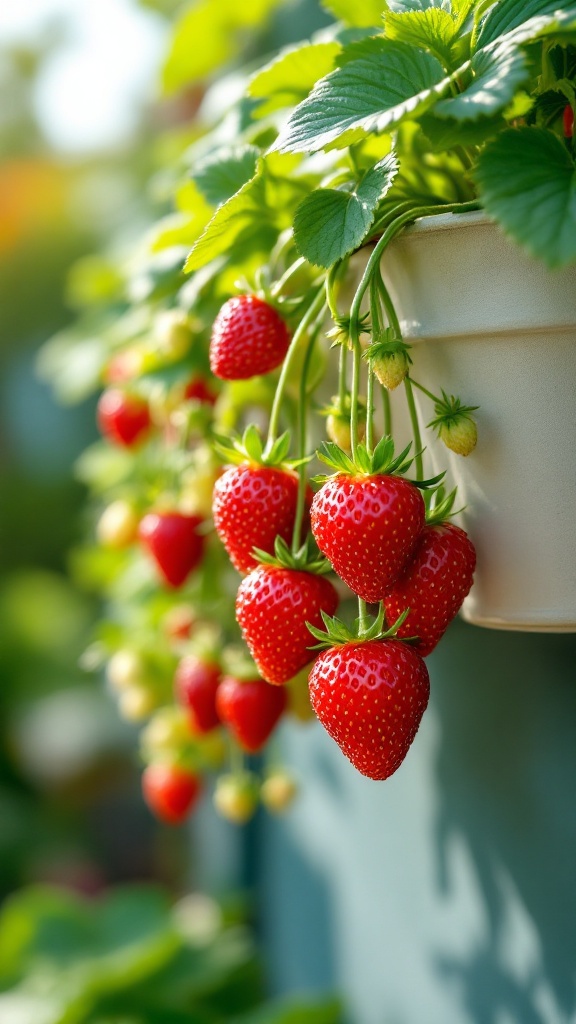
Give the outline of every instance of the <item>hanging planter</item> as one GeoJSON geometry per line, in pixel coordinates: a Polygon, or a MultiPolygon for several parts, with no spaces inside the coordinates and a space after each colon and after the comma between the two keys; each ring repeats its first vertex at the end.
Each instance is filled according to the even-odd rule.
{"type": "MultiPolygon", "coordinates": [[[[447,467],[464,509],[460,519],[476,546],[478,559],[474,585],[462,608],[463,617],[474,624],[502,629],[561,632],[576,631],[576,546],[574,542],[574,510],[576,506],[576,424],[574,383],[576,379],[576,267],[551,271],[513,245],[482,212],[431,218],[419,222],[394,242],[383,261],[383,272],[400,316],[404,338],[412,345],[413,374],[435,393],[464,391],[478,409],[479,443],[467,460],[450,453],[432,434],[427,436],[428,452],[435,472],[447,467]]],[[[423,425],[433,417],[433,405],[417,390],[415,396],[423,425]]]]}

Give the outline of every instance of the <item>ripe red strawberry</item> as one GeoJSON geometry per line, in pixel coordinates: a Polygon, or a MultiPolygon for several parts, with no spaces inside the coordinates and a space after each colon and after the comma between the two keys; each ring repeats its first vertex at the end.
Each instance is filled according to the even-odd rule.
{"type": "Polygon", "coordinates": [[[429,697],[429,678],[425,664],[421,657],[405,643],[394,639],[353,642],[330,648],[319,655],[312,669],[309,682],[312,705],[321,723],[356,768],[364,775],[375,780],[385,779],[395,772],[405,757],[416,733],[429,697]]]}
{"type": "Polygon", "coordinates": [[[434,648],[457,613],[472,584],[476,561],[475,549],[466,533],[453,523],[445,522],[437,525],[427,525],[424,529],[410,563],[385,600],[386,613],[389,621],[396,621],[405,609],[410,608],[409,615],[397,632],[398,637],[419,636],[419,642],[416,648],[422,656],[427,656],[434,648]]]}
{"type": "Polygon", "coordinates": [[[146,767],[142,776],[142,787],[145,801],[156,816],[167,823],[175,825],[182,823],[192,810],[200,795],[203,784],[198,776],[178,766],[156,762],[146,767]]]}
{"type": "Polygon", "coordinates": [[[139,537],[151,555],[163,579],[171,588],[178,588],[183,584],[188,576],[201,560],[204,546],[204,538],[196,531],[203,521],[200,516],[188,515],[175,511],[159,511],[149,513],[141,520],[139,528],[139,537]]]}
{"type": "Polygon", "coordinates": [[[190,723],[195,733],[207,733],[221,724],[216,708],[216,695],[221,676],[218,665],[202,659],[191,653],[182,658],[178,665],[175,676],[175,692],[178,703],[189,711],[190,723]]]}
{"type": "Polygon", "coordinates": [[[218,397],[217,393],[210,388],[206,380],[202,376],[196,375],[187,383],[184,393],[184,398],[188,400],[196,400],[203,403],[214,405],[218,397]]]}
{"type": "Polygon", "coordinates": [[[338,604],[338,596],[334,587],[325,577],[309,572],[265,564],[252,571],[241,583],[236,600],[236,615],[246,642],[262,676],[271,684],[281,684],[289,680],[316,656],[310,649],[312,638],[306,625],[307,621],[318,628],[322,628],[321,610],[333,616],[338,604]]]}
{"type": "Polygon", "coordinates": [[[256,753],[263,747],[283,713],[287,704],[287,696],[284,688],[272,686],[258,677],[243,681],[233,676],[225,676],[219,686],[216,699],[216,708],[221,720],[233,734],[240,745],[246,752],[256,753]]]}
{"type": "Polygon", "coordinates": [[[239,572],[246,572],[258,565],[252,554],[254,547],[273,554],[275,538],[280,535],[288,544],[291,540],[296,512],[298,485],[298,477],[292,470],[263,466],[247,462],[226,470],[216,482],[213,494],[213,512],[215,528],[226,549],[233,564],[239,572]]]}
{"type": "Polygon", "coordinates": [[[315,496],[311,508],[311,525],[313,534],[322,553],[329,559],[337,573],[359,597],[369,602],[377,602],[383,598],[403,570],[412,554],[425,522],[425,505],[419,490],[410,482],[397,476],[385,475],[354,475],[337,474],[326,481],[315,496]]]}
{"type": "Polygon", "coordinates": [[[574,132],[574,111],[571,105],[567,104],[564,108],[563,115],[563,131],[565,138],[569,139],[573,138],[574,132]]]}
{"type": "Polygon", "coordinates": [[[147,402],[141,397],[133,393],[117,388],[109,388],[101,394],[97,408],[97,419],[99,428],[103,435],[115,444],[127,447],[131,447],[141,440],[151,425],[150,413],[147,402]]]}
{"type": "Polygon", "coordinates": [[[210,346],[210,366],[215,376],[225,380],[241,380],[268,373],[281,364],[289,347],[290,337],[287,326],[275,309],[266,302],[253,295],[242,295],[231,298],[222,306],[214,322],[210,346]]]}

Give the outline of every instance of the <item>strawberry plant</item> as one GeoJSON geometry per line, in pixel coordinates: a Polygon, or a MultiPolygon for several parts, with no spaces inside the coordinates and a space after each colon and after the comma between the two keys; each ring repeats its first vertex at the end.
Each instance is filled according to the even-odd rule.
{"type": "MultiPolygon", "coordinates": [[[[510,238],[551,268],[576,262],[576,170],[572,127],[576,102],[576,4],[559,0],[356,0],[326,0],[323,6],[340,20],[312,39],[276,53],[263,67],[245,72],[243,96],[232,101],[224,124],[209,84],[192,145],[181,145],[169,174],[174,208],[153,226],[135,255],[113,268],[123,287],[81,318],[72,338],[58,338],[45,353],[44,365],[62,391],[66,386],[66,358],[79,336],[100,338],[92,385],[105,386],[98,415],[104,439],[80,459],[79,474],[95,496],[98,545],[77,555],[77,570],[105,598],[107,613],[85,663],[104,663],[125,714],[148,720],[143,733],[143,758],[164,778],[188,778],[223,770],[215,791],[215,806],[236,823],[249,819],[260,799],[274,810],[289,805],[296,787],[277,765],[264,782],[242,753],[261,751],[284,714],[307,718],[306,680],[315,714],[360,772],[377,780],[390,776],[406,756],[428,701],[429,677],[423,660],[443,636],[473,584],[476,557],[472,541],[450,519],[460,502],[428,464],[426,442],[435,435],[456,455],[473,459],[478,433],[473,380],[462,380],[463,397],[433,390],[419,372],[418,354],[408,343],[386,281],[387,250],[402,230],[427,217],[484,211],[510,238]],[[429,403],[428,439],[416,410],[415,390],[429,403]],[[344,618],[333,617],[340,599],[344,618]]],[[[167,66],[167,85],[190,84],[195,78],[193,54],[186,65],[177,39],[167,66]]],[[[162,813],[163,795],[151,797],[147,798],[162,813]]]]}

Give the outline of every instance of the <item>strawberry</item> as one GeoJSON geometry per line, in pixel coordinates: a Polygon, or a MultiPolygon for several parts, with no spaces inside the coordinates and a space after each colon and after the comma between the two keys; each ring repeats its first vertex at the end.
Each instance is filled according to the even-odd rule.
{"type": "Polygon", "coordinates": [[[252,553],[255,547],[269,553],[273,553],[276,536],[280,536],[288,543],[291,539],[295,519],[298,488],[298,477],[293,470],[254,465],[249,462],[227,469],[216,482],[213,495],[213,512],[215,528],[226,549],[233,564],[239,572],[247,572],[258,564],[252,553]]]}
{"type": "Polygon", "coordinates": [[[351,642],[332,647],[319,655],[312,669],[309,682],[312,705],[321,723],[354,766],[364,775],[375,780],[385,779],[394,773],[404,759],[414,738],[429,698],[429,677],[424,661],[410,646],[396,639],[382,639],[365,642],[351,642]]]}
{"type": "Polygon", "coordinates": [[[354,462],[333,445],[326,444],[322,460],[345,470],[327,478],[315,497],[311,509],[311,524],[313,535],[322,553],[329,559],[337,573],[359,597],[371,603],[381,600],[403,570],[412,554],[425,522],[425,504],[417,487],[411,482],[391,474],[406,468],[405,452],[394,460],[392,441],[384,437],[370,457],[363,446],[358,446],[357,453],[358,462],[354,462]]]}
{"type": "Polygon", "coordinates": [[[144,399],[135,393],[126,391],[119,388],[109,388],[104,391],[100,397],[97,408],[97,418],[99,429],[107,439],[118,445],[126,447],[132,447],[144,438],[150,427],[151,421],[148,404],[144,399]]]}
{"type": "Polygon", "coordinates": [[[177,667],[174,681],[175,687],[175,692],[178,703],[189,711],[191,725],[195,733],[206,733],[220,725],[220,720],[216,710],[216,696],[221,676],[219,666],[213,662],[207,661],[193,654],[189,654],[182,658],[177,667]]]}
{"type": "Polygon", "coordinates": [[[362,357],[367,360],[374,374],[382,386],[389,390],[395,389],[406,377],[409,371],[411,360],[408,347],[395,333],[390,327],[378,332],[377,339],[367,348],[362,357]]]}
{"type": "Polygon", "coordinates": [[[213,406],[218,398],[217,394],[209,385],[205,379],[199,375],[195,375],[190,380],[186,386],[184,392],[184,400],[195,400],[201,403],[205,403],[213,406]]]}
{"type": "Polygon", "coordinates": [[[240,825],[244,824],[254,816],[258,805],[259,793],[258,779],[253,773],[244,771],[240,773],[222,775],[217,779],[213,800],[215,808],[221,816],[232,823],[240,825]]]}
{"type": "Polygon", "coordinates": [[[284,688],[271,686],[259,677],[254,677],[244,680],[228,674],[222,679],[216,697],[216,708],[221,720],[233,734],[239,744],[246,752],[255,753],[261,750],[286,708],[287,698],[284,688]]]}
{"type": "Polygon", "coordinates": [[[106,547],[114,549],[121,549],[129,546],[136,540],[138,533],[139,517],[133,505],[124,499],[117,499],[105,508],[96,526],[96,533],[99,543],[106,547]]]}
{"type": "Polygon", "coordinates": [[[574,132],[574,111],[571,105],[567,104],[564,108],[563,113],[563,129],[564,137],[568,139],[573,138],[574,132]]]}
{"type": "Polygon", "coordinates": [[[272,813],[281,814],[291,806],[298,792],[298,787],[294,779],[284,771],[276,770],[267,777],[261,786],[261,800],[266,809],[272,813]]]}
{"type": "Polygon", "coordinates": [[[224,380],[241,380],[269,373],[281,364],[289,347],[290,337],[287,326],[274,308],[254,295],[239,295],[228,300],[220,310],[213,325],[210,347],[210,366],[214,375],[224,380]]]}
{"type": "MultiPolygon", "coordinates": [[[[338,604],[338,596],[332,584],[317,572],[298,569],[298,557],[291,555],[280,542],[275,546],[279,559],[270,560],[273,564],[261,564],[241,582],[236,601],[236,616],[248,647],[263,678],[269,683],[280,684],[287,682],[315,657],[310,650],[311,640],[306,622],[318,627],[322,625],[321,610],[332,616],[338,604]]],[[[306,565],[306,549],[302,549],[302,564],[306,565]]],[[[312,568],[319,563],[308,563],[312,568]]]]}
{"type": "Polygon", "coordinates": [[[201,560],[204,547],[204,538],[196,531],[203,521],[201,517],[193,515],[187,515],[177,511],[158,511],[149,513],[141,520],[139,530],[140,540],[149,552],[166,584],[174,589],[180,587],[201,560]]]}
{"type": "Polygon", "coordinates": [[[436,429],[438,435],[447,448],[462,456],[467,456],[475,449],[477,442],[477,428],[475,420],[470,414],[479,407],[466,406],[461,403],[460,399],[454,396],[449,396],[442,390],[442,399],[435,399],[435,417],[427,426],[436,429]]]}
{"type": "Polygon", "coordinates": [[[409,608],[408,617],[397,633],[398,637],[418,636],[419,640],[416,648],[421,656],[427,656],[434,648],[457,613],[472,584],[476,561],[475,549],[465,532],[453,523],[446,522],[434,525],[427,525],[422,532],[415,552],[408,566],[384,601],[388,618],[393,621],[409,608]]]}
{"type": "Polygon", "coordinates": [[[143,795],[148,806],[158,818],[167,823],[175,825],[182,823],[191,811],[199,798],[202,787],[201,779],[196,775],[175,765],[156,763],[145,768],[142,778],[143,795]]]}

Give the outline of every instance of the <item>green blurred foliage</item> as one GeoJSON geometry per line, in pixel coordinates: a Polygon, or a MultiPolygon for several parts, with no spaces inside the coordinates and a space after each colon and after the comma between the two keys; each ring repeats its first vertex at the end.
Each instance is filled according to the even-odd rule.
{"type": "Polygon", "coordinates": [[[340,1024],[341,1013],[338,1001],[295,999],[265,1002],[262,971],[250,934],[240,921],[207,897],[189,896],[171,908],[164,893],[154,888],[128,887],[111,891],[106,897],[90,901],[54,888],[31,888],[12,896],[0,916],[0,1019],[25,1024],[267,1024],[340,1024]]]}

